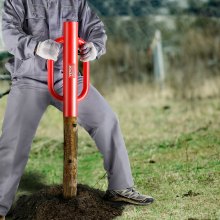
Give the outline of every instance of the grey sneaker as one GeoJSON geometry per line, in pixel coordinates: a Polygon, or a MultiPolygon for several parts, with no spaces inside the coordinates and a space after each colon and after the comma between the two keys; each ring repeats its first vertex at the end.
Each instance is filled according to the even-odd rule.
{"type": "Polygon", "coordinates": [[[107,190],[103,198],[106,200],[117,202],[125,202],[138,205],[147,205],[153,202],[155,200],[150,196],[141,194],[132,187],[133,188],[129,188],[122,190],[107,190]]]}

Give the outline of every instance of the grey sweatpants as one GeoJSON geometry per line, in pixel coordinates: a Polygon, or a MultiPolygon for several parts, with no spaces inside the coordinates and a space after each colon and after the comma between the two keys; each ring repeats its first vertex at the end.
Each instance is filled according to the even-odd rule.
{"type": "MultiPolygon", "coordinates": [[[[6,215],[10,208],[14,199],[19,183],[28,159],[30,148],[40,120],[48,105],[53,105],[62,112],[63,107],[62,103],[54,99],[49,93],[46,86],[43,88],[23,84],[21,79],[17,82],[12,84],[11,90],[8,97],[7,103],[0,140],[0,215],[6,215]]],[[[105,100],[91,84],[90,89],[87,97],[79,105],[79,112],[78,123],[90,134],[104,158],[104,167],[108,175],[108,189],[121,189],[133,186],[133,182],[128,155],[122,135],[117,117],[105,100]]],[[[79,77],[79,93],[82,88],[82,77],[79,77]]],[[[57,91],[62,95],[62,88],[57,91]]]]}

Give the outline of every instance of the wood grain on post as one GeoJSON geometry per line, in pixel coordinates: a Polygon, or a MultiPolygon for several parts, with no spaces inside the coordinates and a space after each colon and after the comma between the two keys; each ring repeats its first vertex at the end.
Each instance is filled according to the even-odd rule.
{"type": "Polygon", "coordinates": [[[64,162],[63,183],[63,190],[64,188],[63,197],[67,199],[76,196],[77,192],[77,157],[78,135],[77,118],[75,117],[64,117],[64,162]]]}

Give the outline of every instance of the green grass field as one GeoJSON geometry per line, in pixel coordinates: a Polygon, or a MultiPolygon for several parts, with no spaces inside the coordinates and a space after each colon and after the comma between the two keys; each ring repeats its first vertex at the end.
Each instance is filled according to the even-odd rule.
{"type": "MultiPolygon", "coordinates": [[[[155,199],[155,203],[147,207],[126,206],[123,215],[117,219],[164,219],[168,220],[191,219],[205,220],[210,219],[220,219],[220,122],[220,106],[219,97],[189,100],[176,100],[152,91],[143,85],[135,85],[116,89],[114,93],[105,96],[113,109],[118,115],[130,158],[135,185],[140,192],[152,195],[155,199]]],[[[46,185],[62,183],[63,156],[62,147],[63,139],[62,114],[50,105],[42,119],[32,146],[30,157],[20,184],[17,196],[37,191],[46,185]]],[[[81,127],[79,131],[78,182],[97,188],[104,191],[107,186],[102,158],[94,143],[86,132],[81,127]]],[[[1,126],[6,104],[6,96],[0,102],[0,124],[1,126]]]]}

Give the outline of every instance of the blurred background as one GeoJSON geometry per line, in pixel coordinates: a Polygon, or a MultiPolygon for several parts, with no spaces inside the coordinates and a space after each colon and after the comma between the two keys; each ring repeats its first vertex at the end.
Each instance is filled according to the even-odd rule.
{"type": "MultiPolygon", "coordinates": [[[[108,37],[107,48],[107,53],[91,65],[92,84],[98,89],[118,114],[128,151],[136,186],[143,192],[153,195],[157,202],[149,208],[131,207],[126,209],[120,219],[148,219],[176,219],[220,219],[220,196],[219,192],[220,176],[220,101],[220,0],[89,0],[89,4],[97,13],[104,23],[108,37]]],[[[63,141],[62,114],[50,106],[46,112],[42,120],[33,143],[29,161],[20,185],[18,195],[31,193],[48,184],[62,183],[62,147],[63,141]]],[[[88,134],[80,127],[79,142],[79,181],[102,190],[106,189],[107,183],[102,165],[102,158],[88,134]]],[[[4,48],[4,44],[0,37],[0,94],[7,94],[10,87],[10,79],[4,65],[9,55],[4,48]]],[[[7,100],[7,95],[0,98],[0,121],[2,125],[7,100]]]]}
{"type": "MultiPolygon", "coordinates": [[[[203,97],[219,95],[219,84],[220,30],[220,2],[216,0],[123,0],[119,1],[113,0],[106,1],[96,0],[89,0],[91,6],[98,14],[103,21],[105,25],[108,37],[107,50],[107,54],[98,61],[92,64],[92,80],[94,85],[103,92],[112,92],[116,87],[126,84],[142,83],[151,87],[159,84],[159,87],[165,89],[171,96],[185,98],[203,97]],[[155,36],[157,31],[160,33],[160,38],[155,36]]],[[[4,44],[0,37],[1,65],[5,62],[7,58],[7,54],[5,53],[4,44]]],[[[1,66],[0,75],[5,74],[4,64],[1,66]]]]}
{"type": "Polygon", "coordinates": [[[168,89],[172,96],[184,98],[219,95],[219,83],[220,31],[220,2],[216,0],[138,0],[106,1],[90,0],[91,4],[103,20],[106,25],[107,32],[109,37],[107,55],[94,65],[94,71],[95,85],[101,89],[102,87],[110,89],[121,84],[140,82],[151,86],[156,83],[160,83],[162,87],[168,89]],[[162,58],[158,48],[157,41],[161,41],[162,49],[162,58]],[[161,39],[155,39],[155,31],[161,32],[161,39]],[[160,58],[165,64],[161,64],[160,58]],[[152,41],[156,41],[153,46],[152,41]]]}

